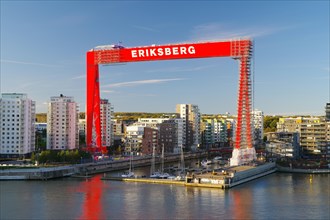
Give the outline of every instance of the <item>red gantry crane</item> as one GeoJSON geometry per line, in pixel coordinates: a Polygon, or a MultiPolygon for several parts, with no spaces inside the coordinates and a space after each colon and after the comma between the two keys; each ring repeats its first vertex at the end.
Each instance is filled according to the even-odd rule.
{"type": "Polygon", "coordinates": [[[230,57],[239,60],[239,82],[237,112],[237,119],[235,144],[231,161],[231,165],[238,165],[256,158],[255,150],[252,144],[251,111],[251,80],[250,65],[252,54],[252,41],[249,39],[244,39],[240,40],[233,40],[214,42],[188,43],[181,44],[155,45],[139,47],[126,48],[120,45],[112,45],[98,46],[87,52],[87,92],[86,115],[86,139],[87,149],[91,152],[99,152],[106,153],[106,147],[101,145],[100,105],[99,64],[109,64],[148,61],[154,61],[178,59],[206,58],[215,57],[230,57]]]}

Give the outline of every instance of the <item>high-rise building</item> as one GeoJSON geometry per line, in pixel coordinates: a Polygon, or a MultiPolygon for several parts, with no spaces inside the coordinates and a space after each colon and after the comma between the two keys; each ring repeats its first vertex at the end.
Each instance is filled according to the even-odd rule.
{"type": "Polygon", "coordinates": [[[325,119],[326,117],[326,121],[330,121],[330,103],[326,103],[325,112],[326,114],[325,119]]]}
{"type": "Polygon", "coordinates": [[[106,99],[101,99],[100,104],[100,114],[101,134],[101,142],[102,146],[109,146],[113,145],[114,137],[113,129],[112,124],[113,108],[110,102],[106,99]]]}
{"type": "Polygon", "coordinates": [[[262,144],[263,140],[263,129],[264,115],[262,111],[255,109],[257,110],[252,111],[252,124],[253,138],[253,142],[254,146],[258,146],[258,145],[262,144]]]}
{"type": "Polygon", "coordinates": [[[200,145],[201,141],[200,126],[201,121],[200,113],[199,109],[197,105],[189,104],[177,104],[176,107],[176,113],[180,115],[180,118],[184,119],[183,120],[183,148],[195,150],[200,145]]]}
{"type": "Polygon", "coordinates": [[[11,157],[13,158],[27,155],[35,150],[35,101],[33,101],[27,97],[27,94],[15,93],[3,93],[0,102],[0,122],[1,120],[0,129],[0,157],[11,157]]]}
{"type": "Polygon", "coordinates": [[[68,97],[62,95],[51,97],[51,101],[48,105],[47,122],[47,149],[56,150],[76,149],[79,145],[79,137],[78,120],[79,122],[78,111],[79,111],[78,106],[73,97],[68,97]]]}

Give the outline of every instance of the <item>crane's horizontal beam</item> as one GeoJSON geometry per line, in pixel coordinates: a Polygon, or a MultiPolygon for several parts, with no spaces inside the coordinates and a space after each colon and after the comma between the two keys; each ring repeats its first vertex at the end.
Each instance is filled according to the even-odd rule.
{"type": "Polygon", "coordinates": [[[94,63],[95,65],[102,64],[106,64],[128,62],[151,61],[161,60],[182,59],[200,58],[217,57],[240,57],[247,54],[243,54],[244,48],[248,47],[252,44],[251,40],[247,39],[248,40],[236,40],[217,42],[189,43],[182,44],[162,45],[155,45],[140,47],[125,48],[121,46],[112,45],[110,46],[98,46],[87,53],[93,53],[95,58],[94,63]]]}

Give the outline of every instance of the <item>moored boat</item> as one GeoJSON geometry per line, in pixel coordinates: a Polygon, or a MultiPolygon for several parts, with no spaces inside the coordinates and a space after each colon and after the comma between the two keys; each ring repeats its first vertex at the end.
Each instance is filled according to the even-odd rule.
{"type": "Polygon", "coordinates": [[[211,160],[205,159],[201,161],[201,165],[203,166],[207,166],[211,164],[213,162],[211,160]]]}

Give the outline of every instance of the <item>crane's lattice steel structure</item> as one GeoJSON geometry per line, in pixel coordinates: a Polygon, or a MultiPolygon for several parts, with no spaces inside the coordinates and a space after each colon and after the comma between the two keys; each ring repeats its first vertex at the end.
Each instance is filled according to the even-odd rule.
{"type": "Polygon", "coordinates": [[[187,43],[183,44],[157,45],[138,47],[126,48],[120,45],[112,45],[98,46],[87,52],[87,92],[86,115],[86,141],[87,149],[92,152],[106,152],[106,147],[101,145],[100,103],[99,64],[109,64],[133,62],[150,61],[178,59],[204,58],[213,57],[230,57],[239,61],[239,81],[237,111],[237,120],[235,142],[233,153],[231,160],[231,165],[238,165],[256,159],[256,154],[252,142],[251,113],[251,70],[250,72],[253,42],[249,39],[232,40],[213,42],[187,43]]]}

